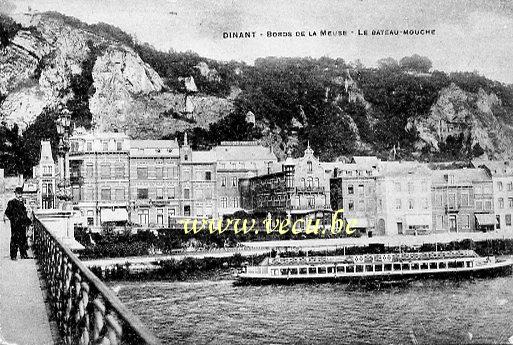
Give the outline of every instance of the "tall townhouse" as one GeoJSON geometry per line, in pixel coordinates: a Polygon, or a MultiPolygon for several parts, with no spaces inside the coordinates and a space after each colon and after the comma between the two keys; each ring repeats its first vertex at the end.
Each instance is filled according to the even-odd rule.
{"type": "Polygon", "coordinates": [[[377,202],[376,209],[377,220],[376,229],[377,233],[386,235],[419,234],[430,233],[432,229],[431,182],[431,172],[426,165],[415,162],[382,162],[379,174],[376,179],[376,198],[377,202]]]}
{"type": "Polygon", "coordinates": [[[69,165],[74,207],[79,209],[87,219],[88,224],[92,226],[100,226],[103,221],[129,221],[129,163],[130,141],[126,135],[119,133],[78,133],[70,138],[69,165]]]}
{"type": "Polygon", "coordinates": [[[375,157],[353,157],[350,163],[329,163],[335,165],[333,173],[333,177],[330,182],[332,206],[333,210],[344,209],[343,215],[350,223],[354,229],[358,229],[362,234],[371,231],[382,236],[385,233],[376,233],[376,179],[379,171],[378,166],[381,162],[375,157]]]}
{"type": "Polygon", "coordinates": [[[57,177],[56,164],[53,158],[50,143],[49,141],[41,141],[41,150],[39,164],[33,168],[33,178],[38,181],[38,190],[40,191],[38,194],[38,205],[43,209],[52,209],[58,206],[56,198],[57,184],[57,177]]]}
{"type": "Polygon", "coordinates": [[[513,230],[512,220],[513,208],[513,162],[509,161],[482,161],[480,162],[474,162],[474,166],[484,168],[488,173],[491,176],[493,188],[493,202],[494,212],[496,216],[496,230],[509,231],[513,230]]]}
{"type": "Polygon", "coordinates": [[[466,232],[480,230],[493,230],[495,225],[495,217],[493,213],[492,183],[490,175],[484,169],[476,168],[466,168],[462,169],[432,170],[432,188],[433,226],[435,232],[466,232]]]}
{"type": "Polygon", "coordinates": [[[239,180],[267,174],[270,170],[272,165],[277,163],[277,157],[270,149],[252,141],[239,141],[227,142],[225,141],[211,150],[212,156],[216,158],[217,172],[217,193],[216,197],[219,215],[223,215],[232,214],[241,208],[241,199],[239,191],[239,180]]]}
{"type": "Polygon", "coordinates": [[[180,169],[179,173],[180,179],[179,191],[180,205],[180,215],[186,218],[193,217],[204,217],[209,218],[218,216],[217,203],[216,204],[217,186],[216,157],[211,151],[193,151],[188,142],[186,133],[184,139],[184,144],[180,149],[180,169]]]}
{"type": "Polygon", "coordinates": [[[180,214],[179,185],[179,171],[180,155],[177,141],[167,140],[131,140],[129,160],[130,172],[129,178],[130,188],[129,192],[130,208],[130,220],[134,223],[142,226],[157,227],[166,227],[174,223],[176,216],[180,214]]]}

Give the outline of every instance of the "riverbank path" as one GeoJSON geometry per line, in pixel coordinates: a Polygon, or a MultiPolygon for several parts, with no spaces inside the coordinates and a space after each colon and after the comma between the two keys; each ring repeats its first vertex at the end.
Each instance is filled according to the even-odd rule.
{"type": "Polygon", "coordinates": [[[14,261],[10,259],[9,251],[10,235],[10,225],[8,221],[4,222],[2,217],[0,221],[0,345],[54,345],[49,321],[33,254],[29,252],[30,259],[20,260],[18,254],[18,260],[14,261]]]}

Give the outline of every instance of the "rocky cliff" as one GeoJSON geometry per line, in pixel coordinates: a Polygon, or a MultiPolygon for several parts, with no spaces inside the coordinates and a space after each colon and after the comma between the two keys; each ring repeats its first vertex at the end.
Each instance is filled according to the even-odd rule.
{"type": "Polygon", "coordinates": [[[205,127],[229,114],[232,109],[232,102],[226,99],[207,95],[172,92],[166,87],[162,79],[131,47],[105,35],[99,35],[89,30],[86,24],[52,13],[30,15],[22,19],[23,28],[19,30],[7,46],[0,49],[0,101],[0,120],[9,124],[18,124],[22,130],[46,109],[54,109],[59,103],[64,105],[80,97],[85,98],[83,111],[90,112],[93,125],[105,130],[126,130],[132,137],[157,138],[191,127],[205,127]],[[77,88],[85,89],[85,95],[78,95],[77,88]]]}
{"type": "Polygon", "coordinates": [[[501,101],[496,94],[485,92],[481,87],[476,93],[464,91],[453,83],[447,87],[441,90],[437,99],[430,109],[429,116],[411,117],[407,127],[418,132],[417,148],[421,150],[426,148],[435,152],[440,150],[441,145],[446,144],[448,140],[461,139],[462,143],[461,149],[472,149],[478,147],[482,149],[479,153],[496,158],[505,158],[513,156],[513,127],[508,119],[511,115],[504,117],[497,114],[498,110],[501,109],[501,101]]]}

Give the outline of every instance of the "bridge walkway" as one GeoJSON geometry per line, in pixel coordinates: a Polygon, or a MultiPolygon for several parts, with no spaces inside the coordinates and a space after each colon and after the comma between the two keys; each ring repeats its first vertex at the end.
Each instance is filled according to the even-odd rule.
{"type": "Polygon", "coordinates": [[[33,254],[29,252],[30,259],[19,260],[19,253],[17,261],[11,261],[9,254],[10,230],[9,221],[3,222],[3,216],[0,220],[0,345],[54,345],[49,321],[33,254]]]}

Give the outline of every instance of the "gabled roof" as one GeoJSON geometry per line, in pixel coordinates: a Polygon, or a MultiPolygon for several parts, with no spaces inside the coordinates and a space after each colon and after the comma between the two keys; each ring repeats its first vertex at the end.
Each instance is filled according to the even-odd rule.
{"type": "Polygon", "coordinates": [[[54,158],[53,160],[52,152],[51,148],[50,141],[41,141],[41,148],[40,159],[40,163],[44,162],[47,163],[54,163],[54,158]]]}

